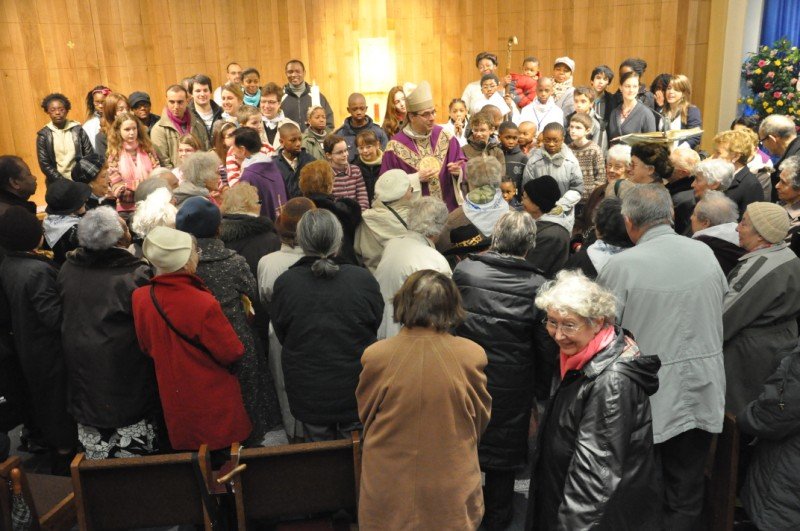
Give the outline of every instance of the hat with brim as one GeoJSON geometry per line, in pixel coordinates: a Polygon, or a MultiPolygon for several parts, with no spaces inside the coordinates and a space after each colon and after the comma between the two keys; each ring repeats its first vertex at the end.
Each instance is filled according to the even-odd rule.
{"type": "Polygon", "coordinates": [[[554,66],[560,64],[562,64],[566,66],[573,72],[575,68],[575,64],[574,60],[567,56],[563,56],[556,59],[554,63],[554,66]]]}
{"type": "Polygon", "coordinates": [[[142,250],[146,259],[163,273],[171,273],[183,268],[188,262],[193,246],[192,236],[185,232],[164,226],[159,226],[152,229],[148,234],[143,243],[142,250]]]}
{"type": "Polygon", "coordinates": [[[131,109],[134,109],[138,104],[144,103],[151,104],[150,96],[146,92],[136,91],[131,94],[128,99],[129,103],[131,109]]]}
{"type": "Polygon", "coordinates": [[[50,215],[68,215],[76,212],[84,206],[91,194],[91,189],[87,184],[80,182],[75,182],[69,179],[61,178],[51,183],[47,188],[45,196],[45,200],[47,204],[46,213],[50,215]]]}

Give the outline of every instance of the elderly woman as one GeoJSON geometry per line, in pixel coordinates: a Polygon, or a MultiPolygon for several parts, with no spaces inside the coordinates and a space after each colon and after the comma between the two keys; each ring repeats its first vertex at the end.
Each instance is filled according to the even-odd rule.
{"type": "MultiPolygon", "coordinates": [[[[160,187],[151,192],[144,200],[137,202],[137,207],[129,222],[133,238],[133,253],[140,258],[142,254],[141,248],[143,240],[152,229],[158,226],[165,226],[174,228],[177,209],[174,204],[172,195],[167,187],[160,187]]],[[[152,179],[148,179],[143,185],[149,183],[152,179]]]]}
{"type": "Polygon", "coordinates": [[[710,247],[718,261],[726,277],[737,264],[739,259],[746,251],[739,246],[739,235],[737,230],[738,210],[735,203],[722,192],[710,190],[706,192],[703,198],[697,203],[691,217],[692,238],[702,242],[710,247]]]}
{"type": "Polygon", "coordinates": [[[707,190],[717,190],[725,193],[732,181],[735,169],[733,164],[725,160],[712,158],[704,160],[697,164],[694,171],[695,179],[692,185],[696,200],[701,200],[707,190]]]}
{"type": "Polygon", "coordinates": [[[299,185],[303,196],[311,199],[318,208],[331,211],[339,221],[343,230],[343,238],[338,257],[347,263],[354,264],[359,264],[354,248],[355,233],[362,219],[362,214],[360,206],[357,202],[349,198],[338,198],[333,196],[334,171],[326,161],[315,161],[304,166],[300,173],[299,185]]]}
{"type": "Polygon", "coordinates": [[[598,276],[611,257],[633,246],[633,242],[629,238],[621,211],[622,203],[621,199],[614,197],[608,197],[602,201],[596,210],[593,224],[596,237],[595,241],[589,245],[583,247],[569,258],[564,269],[576,269],[582,271],[584,275],[593,280],[598,276]]]}
{"type": "Polygon", "coordinates": [[[632,182],[638,184],[650,184],[655,183],[660,184],[664,179],[668,179],[672,175],[673,169],[669,156],[669,152],[666,147],[658,144],[646,143],[632,145],[631,152],[631,158],[630,173],[628,179],[632,182]]]}
{"type": "Polygon", "coordinates": [[[546,312],[545,327],[560,349],[560,379],[539,428],[537,449],[533,459],[526,529],[655,529],[660,521],[661,497],[660,472],[657,465],[653,440],[650,398],[657,390],[660,361],[657,356],[642,356],[634,340],[615,324],[616,302],[614,295],[577,272],[563,271],[556,280],[540,288],[535,305],[546,312]]]}
{"type": "Polygon", "coordinates": [[[725,194],[736,203],[739,212],[744,212],[750,203],[765,200],[763,188],[756,175],[752,173],[747,164],[753,156],[755,149],[750,132],[733,130],[720,132],[714,139],[714,153],[713,157],[731,162],[735,168],[733,178],[725,194]]]}
{"type": "Polygon", "coordinates": [[[275,333],[283,347],[282,360],[286,388],[292,415],[301,422],[307,442],[350,437],[350,432],[361,428],[355,397],[361,357],[365,348],[375,341],[384,306],[378,284],[365,269],[340,262],[334,258],[341,244],[343,231],[339,222],[329,210],[317,209],[305,213],[297,226],[297,240],[305,255],[276,280],[270,310],[275,333]]]}
{"type": "Polygon", "coordinates": [[[42,224],[44,231],[46,248],[53,251],[55,263],[60,266],[66,259],[66,254],[79,246],[77,235],[77,223],[86,210],[85,204],[91,194],[91,190],[87,184],[77,182],[67,179],[61,179],[50,184],[45,195],[47,217],[42,224]]]}
{"type": "Polygon", "coordinates": [[[356,231],[355,250],[362,259],[364,264],[374,273],[381,259],[385,246],[389,240],[406,234],[408,230],[408,215],[411,205],[421,196],[421,190],[417,174],[410,175],[400,169],[393,169],[387,171],[378,178],[375,187],[376,198],[371,208],[363,212],[361,223],[356,231]]]}
{"type": "Polygon", "coordinates": [[[700,161],[700,157],[697,152],[687,147],[682,147],[672,150],[669,156],[669,160],[673,169],[671,174],[667,179],[666,187],[670,194],[674,210],[674,227],[677,234],[686,234],[690,229],[690,219],[695,203],[695,198],[692,186],[694,179],[694,168],[700,161]]]}
{"type": "Polygon", "coordinates": [[[244,348],[217,300],[195,273],[200,258],[192,235],[167,227],[155,227],[148,235],[143,244],[144,256],[157,268],[149,286],[142,286],[133,292],[132,306],[137,336],[143,351],[153,359],[170,445],[177,450],[197,450],[204,443],[212,450],[222,449],[247,438],[251,430],[251,425],[244,407],[238,378],[228,369],[243,356],[244,348]]]}
{"type": "Polygon", "coordinates": [[[485,510],[483,525],[488,529],[505,529],[512,518],[512,502],[515,474],[526,464],[528,452],[528,433],[534,396],[547,400],[556,358],[555,345],[549,337],[542,322],[544,313],[534,305],[537,292],[545,280],[524,257],[534,247],[536,238],[536,222],[527,213],[511,211],[502,216],[494,228],[491,247],[486,253],[470,255],[456,266],[452,276],[462,296],[466,318],[456,331],[457,335],[474,341],[486,350],[488,387],[493,402],[492,417],[478,448],[480,465],[485,474],[484,494],[485,510]]]}
{"type": "Polygon", "coordinates": [[[219,236],[226,246],[245,258],[255,278],[257,274],[259,260],[267,254],[277,251],[280,247],[280,240],[273,223],[268,217],[261,216],[258,192],[256,188],[249,184],[240,182],[225,193],[222,200],[221,210],[223,214],[219,236]]]}
{"type": "Polygon", "coordinates": [[[71,109],[71,102],[67,97],[59,93],[48,94],[42,101],[41,106],[50,119],[49,123],[38,131],[36,141],[37,155],[40,168],[45,177],[45,181],[48,186],[53,182],[62,178],[71,179],[71,171],[77,160],[95,152],[90,139],[79,123],[68,119],[68,114],[71,109]]]}
{"type": "MultiPolygon", "coordinates": [[[[561,198],[560,189],[556,180],[548,175],[526,182],[523,188],[523,206],[526,212],[536,220],[537,231],[536,246],[528,252],[527,260],[535,266],[537,270],[547,278],[551,278],[565,265],[569,255],[569,245],[572,229],[569,216],[573,214],[572,210],[567,211],[557,204],[561,198]]],[[[573,190],[567,193],[577,194],[579,200],[581,195],[573,190]]]]}
{"type": "Polygon", "coordinates": [[[448,216],[447,206],[439,199],[428,195],[418,200],[411,205],[408,212],[408,229],[405,234],[388,242],[375,272],[375,277],[379,284],[385,305],[382,323],[377,338],[382,339],[394,336],[400,331],[401,324],[394,320],[394,310],[392,303],[395,295],[410,274],[423,269],[430,269],[451,277],[451,269],[445,257],[436,250],[436,243],[441,234],[448,216]]]}
{"type": "MultiPolygon", "coordinates": [[[[312,201],[303,197],[297,197],[289,200],[281,209],[275,223],[281,242],[280,250],[260,258],[257,279],[261,304],[266,308],[271,304],[274,285],[277,278],[303,257],[303,251],[296,241],[297,224],[306,211],[317,209],[312,201]]],[[[275,333],[274,327],[269,323],[268,335],[269,355],[268,360],[275,387],[285,431],[290,442],[302,442],[303,438],[302,424],[295,419],[291,412],[286,391],[281,359],[282,347],[275,333]]]]}
{"type": "Polygon", "coordinates": [[[608,149],[606,156],[606,168],[607,186],[597,188],[590,194],[583,212],[581,226],[586,228],[584,232],[584,244],[591,243],[593,228],[594,213],[600,202],[607,197],[620,197],[629,175],[631,163],[631,147],[626,144],[616,144],[608,149]]]}
{"type": "Polygon", "coordinates": [[[359,507],[359,528],[365,530],[403,529],[411,526],[421,529],[477,529],[482,516],[483,504],[477,446],[489,420],[491,404],[484,373],[487,359],[483,349],[471,340],[452,336],[448,331],[460,323],[464,316],[458,291],[452,281],[443,274],[423,269],[411,275],[394,298],[394,318],[404,326],[398,336],[378,342],[366,350],[362,358],[363,368],[356,393],[360,418],[364,425],[364,439],[359,507]]]}
{"type": "Polygon", "coordinates": [[[186,200],[179,210],[176,219],[176,228],[197,237],[197,246],[201,253],[196,272],[217,299],[245,349],[244,354],[236,367],[245,407],[252,425],[252,430],[249,440],[250,445],[260,445],[266,433],[280,423],[277,401],[270,378],[262,344],[249,320],[253,313],[253,301],[257,301],[257,289],[256,282],[244,258],[226,247],[218,237],[221,218],[220,210],[206,198],[194,197],[186,200]]]}
{"type": "Polygon", "coordinates": [[[183,175],[183,180],[173,192],[178,208],[188,198],[197,196],[206,198],[216,203],[218,199],[219,176],[218,169],[220,162],[216,154],[212,152],[199,152],[191,155],[182,163],[180,168],[183,175]]]}
{"type": "Polygon", "coordinates": [[[500,183],[505,170],[497,159],[490,157],[476,157],[467,161],[467,179],[469,190],[464,199],[464,203],[450,213],[443,232],[437,243],[437,249],[448,257],[453,265],[471,253],[480,251],[489,247],[494,226],[498,219],[509,210],[508,203],[503,199],[500,183]]]}
{"type": "Polygon", "coordinates": [[[790,247],[796,255],[800,256],[800,156],[793,156],[786,159],[781,165],[780,179],[776,185],[776,189],[780,203],[786,210],[790,219],[790,228],[786,240],[790,247]]]}
{"type": "Polygon", "coordinates": [[[756,398],[767,377],[775,371],[781,359],[793,350],[797,344],[798,328],[796,318],[800,310],[800,261],[784,242],[789,229],[789,220],[783,207],[772,203],[756,202],[749,205],[738,227],[740,245],[747,252],[739,259],[739,264],[729,277],[730,289],[725,296],[723,314],[725,370],[726,374],[726,410],[736,414],[748,403],[756,398]]]}
{"type": "Polygon", "coordinates": [[[68,411],[78,423],[78,437],[90,460],[151,454],[156,450],[156,420],[159,416],[155,375],[152,362],[142,351],[137,340],[131,303],[133,291],[149,282],[152,273],[149,265],[126,250],[132,240],[126,224],[111,207],[103,206],[88,212],[78,223],[79,248],[69,254],[58,275],[58,289],[62,302],[61,338],[69,383],[68,411]]]}

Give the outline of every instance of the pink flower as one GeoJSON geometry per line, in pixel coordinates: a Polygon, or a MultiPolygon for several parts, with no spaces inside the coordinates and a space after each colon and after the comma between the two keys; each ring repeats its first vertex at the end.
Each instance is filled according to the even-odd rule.
{"type": "Polygon", "coordinates": [[[796,78],[792,78],[790,82],[790,83],[794,85],[795,84],[797,83],[798,79],[796,78]]]}
{"type": "Polygon", "coordinates": [[[791,92],[787,94],[787,99],[790,100],[794,99],[795,95],[793,92],[791,92]]]}
{"type": "Polygon", "coordinates": [[[759,60],[757,64],[760,67],[762,67],[766,65],[767,64],[765,60],[761,59],[763,60],[759,60]]]}
{"type": "Polygon", "coordinates": [[[767,78],[774,78],[775,74],[773,71],[771,71],[767,73],[767,78]]]}
{"type": "Polygon", "coordinates": [[[773,97],[776,98],[776,99],[781,97],[782,96],[782,92],[781,91],[777,91],[773,93],[773,97]]]}
{"type": "Polygon", "coordinates": [[[769,82],[765,82],[767,83],[764,83],[764,88],[768,90],[772,88],[773,84],[769,82]]]}

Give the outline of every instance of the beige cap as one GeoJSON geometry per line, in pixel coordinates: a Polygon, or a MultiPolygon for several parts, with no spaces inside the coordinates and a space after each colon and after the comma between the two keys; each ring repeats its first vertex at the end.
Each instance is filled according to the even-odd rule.
{"type": "Polygon", "coordinates": [[[790,225],[788,213],[782,206],[773,203],[765,202],[755,202],[748,205],[746,211],[754,228],[762,238],[773,244],[779,243],[787,236],[790,225]]]}
{"type": "Polygon", "coordinates": [[[192,236],[188,233],[164,226],[159,226],[152,229],[144,240],[142,248],[144,256],[157,268],[164,273],[171,273],[184,267],[188,261],[193,247],[192,236]]]}
{"type": "Polygon", "coordinates": [[[379,177],[375,185],[375,197],[384,203],[389,203],[401,199],[407,192],[411,185],[409,174],[399,169],[393,169],[385,172],[379,177]]]}
{"type": "Polygon", "coordinates": [[[421,81],[417,87],[411,93],[407,95],[406,102],[407,112],[420,112],[429,109],[434,108],[434,103],[430,84],[426,81],[421,81]]]}
{"type": "Polygon", "coordinates": [[[563,56],[558,58],[554,61],[554,66],[559,64],[563,64],[567,66],[573,72],[575,68],[575,64],[574,60],[567,56],[563,56]]]}

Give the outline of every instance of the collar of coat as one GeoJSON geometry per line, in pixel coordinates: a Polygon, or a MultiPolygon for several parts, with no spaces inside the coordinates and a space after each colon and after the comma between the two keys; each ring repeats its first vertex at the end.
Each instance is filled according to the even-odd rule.
{"type": "Polygon", "coordinates": [[[121,268],[141,266],[148,264],[143,260],[138,258],[125,249],[117,247],[100,250],[92,250],[80,247],[67,254],[67,261],[77,266],[91,268],[121,268]]]}
{"type": "Polygon", "coordinates": [[[223,216],[220,228],[220,239],[224,242],[232,242],[236,241],[260,234],[274,232],[274,226],[272,222],[269,218],[262,216],[255,216],[244,214],[227,214],[223,216]]]}

